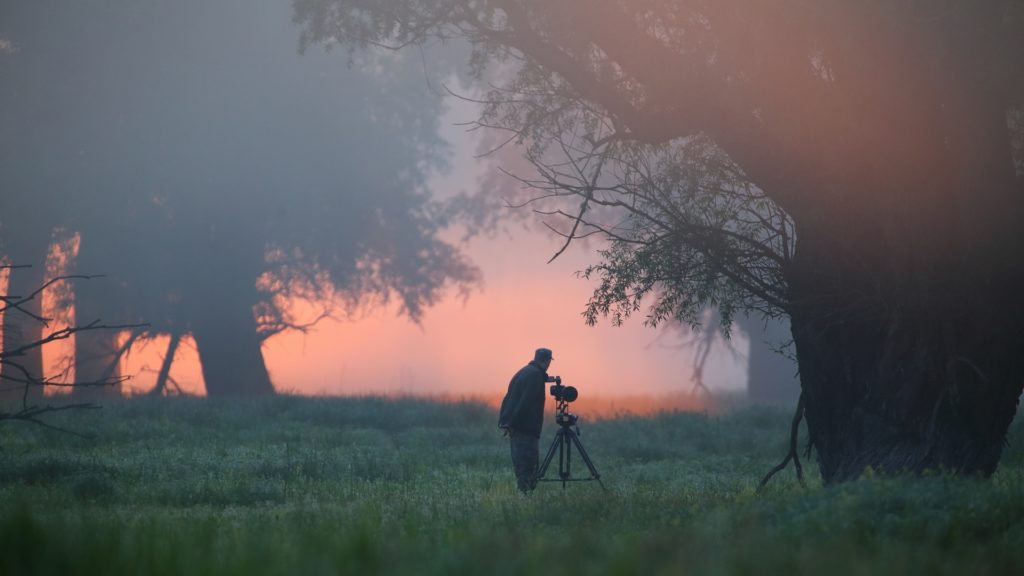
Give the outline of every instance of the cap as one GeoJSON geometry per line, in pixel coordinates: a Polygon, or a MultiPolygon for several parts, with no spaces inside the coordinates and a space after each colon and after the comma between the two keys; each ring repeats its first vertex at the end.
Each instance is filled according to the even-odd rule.
{"type": "Polygon", "coordinates": [[[552,350],[545,348],[538,348],[535,352],[534,361],[539,362],[547,361],[549,360],[553,360],[552,350]]]}

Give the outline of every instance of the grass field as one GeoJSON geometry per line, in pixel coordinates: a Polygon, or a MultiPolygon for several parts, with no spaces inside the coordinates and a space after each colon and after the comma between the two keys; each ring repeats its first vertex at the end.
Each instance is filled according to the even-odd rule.
{"type": "MultiPolygon", "coordinates": [[[[0,574],[574,574],[1003,574],[1024,572],[1024,455],[1021,426],[1015,425],[1000,469],[991,480],[937,476],[910,480],[870,478],[834,488],[821,488],[812,462],[808,488],[800,488],[789,469],[758,494],[756,482],[784,453],[789,413],[755,408],[721,416],[679,413],[581,423],[582,438],[608,486],[607,493],[594,483],[543,485],[528,498],[515,492],[506,443],[497,432],[493,409],[477,404],[442,404],[419,400],[281,398],[227,404],[198,398],[124,400],[95,411],[52,415],[48,422],[95,435],[88,440],[10,421],[0,427],[0,574]]],[[[545,450],[554,427],[549,420],[541,446],[545,450]]]]}

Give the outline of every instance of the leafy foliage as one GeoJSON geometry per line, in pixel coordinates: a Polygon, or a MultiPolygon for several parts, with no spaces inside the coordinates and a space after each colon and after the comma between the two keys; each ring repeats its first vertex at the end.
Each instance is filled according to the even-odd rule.
{"type": "MultiPolygon", "coordinates": [[[[954,1],[924,5],[895,2],[848,3],[744,2],[735,5],[667,0],[636,2],[548,2],[532,0],[422,1],[301,0],[295,3],[295,19],[304,26],[303,43],[341,43],[353,48],[384,44],[395,48],[454,38],[468,39],[474,50],[469,62],[478,75],[491,66],[507,71],[508,81],[490,88],[480,125],[508,132],[510,142],[522,143],[541,176],[527,183],[549,200],[563,200],[547,212],[570,220],[561,232],[569,239],[597,233],[613,243],[590,272],[603,280],[587,310],[588,321],[609,313],[615,323],[639,309],[641,297],[653,293],[658,297],[647,314],[651,323],[673,317],[693,323],[704,305],[721,305],[726,324],[734,309],[776,316],[790,312],[796,221],[843,262],[855,267],[880,253],[900,254],[904,237],[945,235],[950,243],[973,242],[959,210],[933,214],[905,208],[916,203],[951,205],[930,175],[939,169],[999,157],[1009,148],[1004,123],[1008,112],[1013,133],[1019,134],[1018,110],[1024,101],[1020,68],[1011,63],[1023,47],[1024,10],[1012,0],[971,6],[954,1]],[[595,222],[594,207],[614,203],[626,228],[595,222]],[[967,145],[978,135],[963,130],[974,121],[994,128],[984,149],[967,145]]],[[[983,173],[1003,170],[986,164],[983,173]]]]}
{"type": "Polygon", "coordinates": [[[392,2],[382,9],[354,2],[312,0],[296,2],[296,20],[304,23],[303,44],[344,42],[351,48],[382,44],[398,47],[453,37],[468,38],[474,49],[469,66],[479,79],[490,66],[506,70],[506,81],[488,89],[479,125],[508,135],[503,144],[521,144],[537,175],[515,175],[534,196],[524,201],[543,213],[566,220],[556,231],[568,241],[597,234],[609,240],[610,246],[600,252],[601,261],[583,272],[601,280],[585,312],[588,323],[608,315],[616,325],[640,309],[645,296],[656,297],[645,315],[651,325],[669,319],[697,325],[705,307],[719,306],[723,323],[728,327],[734,310],[757,311],[770,316],[782,315],[786,302],[785,266],[792,255],[795,233],[789,217],[766,197],[715,142],[703,134],[656,143],[627,133],[621,117],[586,90],[604,84],[620,86],[630,102],[642,107],[645,97],[641,86],[597,48],[588,60],[587,38],[575,38],[572,27],[558,27],[573,8],[550,8],[512,2],[392,2]],[[560,43],[570,52],[560,60],[549,45],[560,43]]]}

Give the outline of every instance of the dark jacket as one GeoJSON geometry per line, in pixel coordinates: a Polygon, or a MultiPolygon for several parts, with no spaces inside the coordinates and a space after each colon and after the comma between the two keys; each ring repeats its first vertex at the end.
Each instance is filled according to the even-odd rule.
{"type": "Polygon", "coordinates": [[[540,365],[532,361],[520,370],[511,379],[507,393],[503,400],[499,415],[499,426],[509,428],[515,433],[539,437],[542,429],[545,398],[545,383],[547,375],[540,365]]]}

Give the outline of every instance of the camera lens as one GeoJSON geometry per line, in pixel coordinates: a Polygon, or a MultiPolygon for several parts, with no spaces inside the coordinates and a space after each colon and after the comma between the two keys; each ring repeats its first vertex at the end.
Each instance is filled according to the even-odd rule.
{"type": "Polygon", "coordinates": [[[567,402],[572,402],[576,400],[578,396],[578,392],[576,388],[572,386],[564,386],[561,395],[561,399],[567,402]]]}

